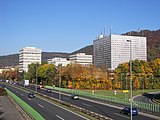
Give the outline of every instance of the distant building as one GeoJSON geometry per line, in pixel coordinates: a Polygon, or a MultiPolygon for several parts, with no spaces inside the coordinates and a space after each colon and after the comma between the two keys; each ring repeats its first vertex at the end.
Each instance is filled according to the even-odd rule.
{"type": "Polygon", "coordinates": [[[147,61],[147,48],[146,37],[131,36],[119,35],[113,35],[107,36],[101,35],[101,36],[97,38],[97,39],[93,41],[93,63],[98,67],[105,67],[110,70],[115,70],[115,68],[117,68],[119,64],[126,62],[129,62],[130,58],[130,44],[131,46],[131,52],[132,60],[136,60],[135,59],[147,61]],[[130,42],[126,41],[129,40],[130,42]]]}
{"type": "Polygon", "coordinates": [[[56,57],[54,58],[46,60],[48,61],[48,64],[54,64],[56,66],[60,65],[65,66],[69,64],[70,64],[70,60],[69,62],[66,58],[62,58],[56,57]]]}
{"type": "Polygon", "coordinates": [[[41,64],[41,51],[42,53],[41,49],[40,49],[33,47],[26,47],[22,49],[19,51],[19,72],[25,71],[26,73],[28,70],[28,65],[32,63],[37,63],[41,64]]]}
{"type": "Polygon", "coordinates": [[[87,55],[84,53],[76,53],[78,54],[71,55],[69,56],[69,60],[70,60],[72,64],[79,64],[83,66],[88,66],[92,65],[92,55],[87,55]]]}

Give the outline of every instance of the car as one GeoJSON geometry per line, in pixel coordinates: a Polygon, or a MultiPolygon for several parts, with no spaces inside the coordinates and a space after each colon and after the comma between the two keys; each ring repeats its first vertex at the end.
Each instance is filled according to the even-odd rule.
{"type": "Polygon", "coordinates": [[[49,89],[45,90],[49,93],[51,93],[51,89],[49,89]]]}
{"type": "Polygon", "coordinates": [[[80,97],[76,94],[72,94],[71,97],[71,99],[76,100],[80,99],[78,98],[80,97]]]}
{"type": "MultiPolygon", "coordinates": [[[[131,108],[130,107],[126,107],[124,108],[120,111],[123,115],[124,114],[130,115],[131,112],[131,108]]],[[[138,115],[138,111],[134,106],[132,109],[132,115],[134,116],[138,115]]]]}
{"type": "Polygon", "coordinates": [[[30,98],[34,98],[35,97],[34,93],[29,93],[28,96],[30,98]]]}

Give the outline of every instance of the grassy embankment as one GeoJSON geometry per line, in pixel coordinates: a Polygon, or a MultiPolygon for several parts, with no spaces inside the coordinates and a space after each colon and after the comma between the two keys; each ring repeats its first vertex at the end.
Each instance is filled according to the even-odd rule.
{"type": "MultiPolygon", "coordinates": [[[[116,96],[114,91],[116,90],[114,90],[98,90],[94,90],[94,94],[104,95],[107,96],[114,97],[122,99],[126,99],[130,98],[130,92],[126,93],[123,92],[123,90],[117,90],[116,91],[116,96]]],[[[143,92],[151,93],[149,92],[158,92],[159,91],[160,93],[160,89],[154,89],[148,90],[149,89],[145,90],[133,90],[133,96],[141,95],[143,92]]],[[[92,93],[93,90],[81,90],[87,92],[92,93]]]]}

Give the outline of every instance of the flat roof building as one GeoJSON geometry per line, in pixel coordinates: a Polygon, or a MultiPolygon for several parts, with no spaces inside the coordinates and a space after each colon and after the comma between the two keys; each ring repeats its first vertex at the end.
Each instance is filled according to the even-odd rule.
{"type": "Polygon", "coordinates": [[[70,60],[72,64],[79,64],[83,66],[88,66],[92,65],[92,55],[87,55],[84,53],[76,53],[78,54],[71,55],[69,56],[69,60],[70,60]]]}
{"type": "Polygon", "coordinates": [[[48,64],[54,64],[56,66],[60,65],[65,66],[69,64],[70,64],[70,60],[69,62],[66,58],[62,58],[57,57],[50,59],[47,60],[48,64]]]}
{"type": "Polygon", "coordinates": [[[22,48],[19,52],[19,72],[23,72],[23,71],[27,72],[28,70],[28,65],[32,63],[37,63],[41,64],[41,51],[42,53],[41,49],[40,49],[33,47],[24,47],[26,48],[22,48]]]}
{"type": "Polygon", "coordinates": [[[115,70],[115,68],[117,68],[119,64],[121,64],[125,62],[129,62],[130,58],[130,51],[132,60],[136,60],[135,59],[147,61],[147,48],[146,37],[133,36],[119,35],[113,35],[107,36],[101,35],[100,37],[93,41],[93,63],[98,67],[105,67],[110,70],[115,70]],[[126,41],[129,40],[130,42],[126,41]],[[130,48],[131,46],[131,50],[130,48]]]}

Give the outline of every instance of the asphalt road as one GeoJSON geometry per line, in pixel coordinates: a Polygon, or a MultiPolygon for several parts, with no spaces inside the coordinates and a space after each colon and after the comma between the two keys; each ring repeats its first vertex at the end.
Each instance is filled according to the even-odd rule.
{"type": "Polygon", "coordinates": [[[52,103],[37,97],[33,98],[28,98],[28,93],[27,93],[23,91],[13,87],[7,86],[7,88],[23,100],[32,107],[39,113],[47,120],[85,120],[88,118],[84,118],[84,117],[72,112],[58,106],[52,103]]]}
{"type": "Polygon", "coordinates": [[[133,99],[136,101],[144,102],[147,103],[152,103],[151,100],[151,98],[145,96],[139,95],[141,96],[137,96],[137,97],[133,99]]]}
{"type": "MultiPolygon", "coordinates": [[[[70,103],[79,107],[84,108],[88,110],[90,110],[99,114],[103,115],[107,117],[109,117],[115,120],[129,120],[130,118],[130,116],[126,115],[120,113],[120,109],[116,108],[113,107],[109,105],[107,107],[106,105],[97,103],[93,101],[89,101],[81,98],[78,100],[73,100],[67,95],[61,94],[61,100],[66,102],[69,103],[70,103]]],[[[59,94],[56,92],[49,93],[45,91],[47,90],[45,90],[40,89],[37,91],[43,94],[47,95],[51,97],[53,97],[57,99],[59,98],[59,94]]],[[[153,118],[147,117],[139,114],[138,116],[133,116],[133,120],[154,120],[153,118]]],[[[29,87],[29,89],[35,90],[35,88],[33,88],[29,87]]]]}
{"type": "Polygon", "coordinates": [[[159,95],[160,93],[159,92],[155,92],[153,93],[146,93],[142,95],[140,95],[134,98],[135,101],[138,101],[148,103],[153,103],[152,100],[153,100],[155,95],[159,95]]]}

